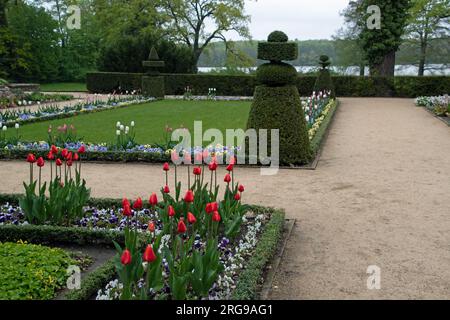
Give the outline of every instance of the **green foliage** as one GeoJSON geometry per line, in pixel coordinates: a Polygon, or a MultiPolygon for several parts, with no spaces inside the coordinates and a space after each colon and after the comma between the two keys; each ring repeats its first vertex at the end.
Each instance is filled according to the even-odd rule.
{"type": "Polygon", "coordinates": [[[0,282],[2,285],[2,290],[0,290],[0,300],[46,300],[54,298],[56,290],[63,287],[67,278],[66,270],[69,265],[75,264],[68,254],[61,249],[45,247],[44,246],[22,243],[0,243],[0,282]]]}
{"type": "Polygon", "coordinates": [[[333,97],[337,96],[335,94],[335,90],[332,78],[328,69],[323,68],[318,71],[318,74],[316,82],[314,86],[314,91],[316,92],[323,91],[321,92],[327,91],[331,91],[331,96],[333,97]]]}
{"type": "Polygon", "coordinates": [[[111,93],[115,91],[117,93],[136,90],[141,90],[142,82],[142,74],[136,73],[129,73],[107,72],[98,72],[94,73],[88,73],[86,76],[87,90],[91,92],[100,93],[111,93]]]}
{"type": "MultiPolygon", "coordinates": [[[[285,165],[300,165],[307,164],[311,160],[312,156],[307,130],[307,126],[298,91],[295,86],[272,87],[264,86],[257,86],[255,92],[254,99],[248,121],[247,128],[260,129],[279,129],[280,140],[279,141],[279,152],[280,164],[285,165]]],[[[268,150],[271,147],[270,139],[268,139],[268,150]]],[[[270,149],[267,153],[270,155],[270,149]]]]}
{"type": "Polygon", "coordinates": [[[83,140],[83,138],[78,136],[75,126],[71,125],[64,124],[64,125],[60,126],[55,130],[49,125],[48,132],[48,137],[47,141],[49,145],[54,145],[60,147],[64,147],[68,143],[75,143],[83,140]]]}
{"type": "Polygon", "coordinates": [[[142,79],[142,94],[146,96],[157,98],[164,98],[165,94],[164,81],[164,77],[160,76],[143,76],[142,79]]]}
{"type": "Polygon", "coordinates": [[[257,292],[263,275],[264,269],[277,250],[279,241],[282,235],[284,224],[284,212],[276,211],[272,215],[271,219],[267,224],[261,236],[260,236],[258,244],[254,252],[248,261],[247,261],[245,270],[240,275],[237,284],[232,296],[232,300],[251,300],[258,299],[257,292]]]}
{"type": "Polygon", "coordinates": [[[297,77],[297,72],[295,68],[291,65],[286,63],[267,63],[262,65],[258,68],[256,77],[259,82],[271,86],[280,86],[288,84],[295,84],[297,77]]]}
{"type": "Polygon", "coordinates": [[[76,171],[76,179],[70,179],[66,178],[62,186],[59,177],[50,182],[48,190],[48,199],[45,194],[47,188],[45,183],[41,186],[36,195],[36,187],[37,181],[32,182],[28,185],[24,182],[25,194],[20,198],[19,203],[23,211],[28,222],[34,224],[39,224],[50,223],[60,225],[64,223],[68,225],[76,218],[81,218],[83,215],[83,209],[90,197],[90,189],[87,189],[85,180],[81,180],[80,174],[76,171]]]}
{"type": "Polygon", "coordinates": [[[264,60],[277,61],[281,61],[286,60],[288,61],[297,59],[298,53],[298,45],[294,42],[258,42],[258,59],[264,60]]]}
{"type": "Polygon", "coordinates": [[[340,102],[336,100],[334,100],[333,105],[315,134],[310,143],[311,144],[311,148],[314,154],[318,153],[320,148],[329,129],[329,127],[340,102]]]}
{"type": "Polygon", "coordinates": [[[367,26],[367,22],[371,14],[366,12],[368,6],[374,3],[370,0],[359,0],[357,9],[360,13],[357,23],[361,31],[358,36],[358,38],[365,53],[365,56],[371,69],[371,74],[376,75],[390,75],[383,73],[381,66],[388,55],[396,52],[399,48],[402,42],[402,38],[407,24],[408,12],[410,5],[410,0],[382,1],[378,3],[382,16],[381,23],[381,28],[370,30],[367,26]]]}
{"type": "Polygon", "coordinates": [[[286,42],[288,41],[288,37],[284,32],[280,31],[272,31],[274,32],[270,33],[267,40],[269,41],[267,42],[286,42]]]}

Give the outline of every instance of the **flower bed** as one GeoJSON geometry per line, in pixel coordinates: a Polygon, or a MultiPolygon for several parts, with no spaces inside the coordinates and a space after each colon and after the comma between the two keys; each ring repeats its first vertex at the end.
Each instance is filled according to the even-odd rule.
{"type": "MultiPolygon", "coordinates": [[[[24,183],[26,193],[18,197],[3,195],[0,199],[7,202],[0,206],[0,241],[13,241],[17,238],[31,240],[37,243],[74,242],[86,241],[115,244],[117,255],[88,277],[86,286],[82,290],[69,293],[68,298],[87,299],[97,291],[97,299],[222,299],[256,297],[259,283],[264,268],[276,250],[283,226],[284,214],[278,211],[242,204],[245,188],[238,182],[234,172],[235,161],[231,160],[227,167],[228,172],[224,178],[225,191],[222,199],[218,196],[220,187],[217,181],[217,164],[214,157],[210,158],[208,165],[209,173],[204,172],[205,166],[195,166],[188,176],[187,191],[182,195],[182,185],[177,180],[177,166],[170,167],[168,163],[164,164],[165,185],[161,190],[161,202],[155,192],[145,201],[139,198],[132,202],[125,198],[121,201],[107,200],[97,201],[89,199],[89,191],[83,191],[87,196],[80,196],[80,190],[86,190],[80,179],[81,164],[74,165],[77,184],[73,184],[70,172],[72,165],[73,156],[63,149],[64,176],[62,172],[62,162],[58,165],[60,169],[55,171],[55,179],[50,181],[49,197],[45,196],[46,182],[41,181],[41,170],[46,165],[42,158],[36,159],[34,155],[28,155],[27,160],[30,164],[30,184],[24,183]],[[73,200],[66,201],[58,195],[67,187],[74,190],[69,192],[73,200]],[[169,171],[174,171],[173,191],[169,187],[169,171]],[[33,180],[35,163],[39,171],[38,180],[33,180]],[[252,269],[248,271],[246,262],[251,262],[252,269]],[[39,182],[38,194],[33,190],[39,182]],[[75,204],[84,206],[81,212],[75,204]]],[[[58,159],[60,150],[52,149],[53,159],[58,159]]]]}
{"type": "Polygon", "coordinates": [[[60,249],[41,246],[20,241],[17,243],[6,242],[0,244],[0,281],[1,285],[0,296],[1,300],[27,300],[50,299],[54,298],[56,291],[64,285],[67,278],[66,272],[68,265],[76,265],[76,261],[71,258],[68,253],[60,249]]]}
{"type": "Polygon", "coordinates": [[[0,113],[0,126],[4,131],[8,127],[13,127],[17,124],[23,124],[71,117],[80,114],[96,112],[129,106],[131,105],[151,102],[157,100],[154,98],[150,98],[136,95],[128,96],[121,96],[111,95],[107,102],[95,99],[94,100],[63,107],[51,106],[40,107],[37,111],[27,110],[8,110],[0,113]]]}
{"type": "Polygon", "coordinates": [[[450,100],[448,94],[443,96],[434,96],[428,97],[424,96],[416,98],[415,102],[417,106],[421,106],[424,107],[435,115],[440,118],[444,121],[450,126],[450,100]]]}

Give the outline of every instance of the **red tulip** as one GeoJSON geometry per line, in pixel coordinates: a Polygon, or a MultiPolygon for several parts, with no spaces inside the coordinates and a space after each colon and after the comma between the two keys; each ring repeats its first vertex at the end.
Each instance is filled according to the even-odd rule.
{"type": "Polygon", "coordinates": [[[37,166],[39,167],[43,167],[45,164],[45,162],[43,158],[41,157],[39,157],[37,161],[37,166]]]}
{"type": "Polygon", "coordinates": [[[57,155],[59,151],[58,152],[58,148],[54,145],[53,146],[52,144],[51,149],[50,151],[55,155],[57,155]]]}
{"type": "Polygon", "coordinates": [[[78,161],[79,160],[79,156],[78,153],[75,153],[73,157],[73,161],[78,161]]]}
{"type": "Polygon", "coordinates": [[[149,199],[149,203],[153,206],[156,206],[158,203],[158,201],[156,193],[152,193],[152,194],[149,199]]]}
{"type": "Polygon", "coordinates": [[[63,158],[67,158],[68,154],[69,153],[67,149],[63,149],[61,153],[61,154],[63,158]]]}
{"type": "Polygon", "coordinates": [[[196,175],[201,175],[201,168],[199,167],[195,167],[193,170],[193,174],[196,175]]]}
{"type": "Polygon", "coordinates": [[[141,198],[139,196],[134,203],[133,205],[133,209],[137,210],[141,210],[143,207],[143,202],[141,198]]]}
{"type": "Polygon", "coordinates": [[[56,161],[56,165],[59,166],[63,165],[62,164],[61,158],[60,160],[59,157],[56,161]]]}
{"type": "Polygon", "coordinates": [[[194,200],[194,195],[192,190],[188,190],[186,193],[185,198],[184,196],[184,201],[187,203],[192,203],[194,200]]]}
{"type": "Polygon", "coordinates": [[[127,265],[131,264],[131,262],[132,260],[130,251],[127,249],[125,249],[122,254],[121,258],[121,262],[123,265],[127,265]]]}
{"type": "Polygon", "coordinates": [[[174,206],[169,205],[168,210],[168,216],[171,217],[175,216],[176,213],[174,208],[172,207],[174,206]]]}
{"type": "Polygon", "coordinates": [[[215,222],[219,222],[221,221],[221,217],[218,211],[214,211],[212,218],[213,221],[215,222]]]}
{"type": "Polygon", "coordinates": [[[71,159],[68,159],[67,162],[67,166],[70,167],[72,166],[73,162],[71,159]]]}
{"type": "Polygon", "coordinates": [[[163,170],[167,172],[168,171],[170,170],[169,164],[166,162],[165,164],[164,162],[163,169],[163,170]]]}
{"type": "Polygon", "coordinates": [[[151,223],[150,221],[148,225],[148,229],[150,232],[154,232],[155,230],[155,225],[151,220],[151,223]]]}
{"type": "Polygon", "coordinates": [[[123,198],[122,203],[122,207],[125,207],[126,205],[130,206],[130,203],[128,199],[127,198],[123,198]]]}
{"type": "Polygon", "coordinates": [[[67,156],[65,157],[68,162],[69,160],[72,161],[73,157],[73,156],[72,152],[68,152],[67,156]]]}
{"type": "Polygon", "coordinates": [[[34,163],[36,162],[36,158],[33,154],[29,153],[31,154],[28,154],[26,161],[30,163],[34,163]]]}
{"type": "Polygon", "coordinates": [[[224,182],[229,183],[231,182],[231,178],[230,174],[227,173],[224,178],[224,182]]]}
{"type": "Polygon", "coordinates": [[[47,159],[50,160],[54,160],[55,157],[53,153],[50,151],[47,155],[47,159]]]}
{"type": "Polygon", "coordinates": [[[226,168],[226,170],[230,172],[233,171],[234,165],[235,164],[229,164],[226,168]]]}
{"type": "Polygon", "coordinates": [[[170,193],[170,189],[169,186],[166,185],[163,190],[163,192],[167,194],[170,193]]]}
{"type": "Polygon", "coordinates": [[[243,191],[244,193],[245,189],[243,185],[239,185],[238,190],[238,191],[242,193],[243,191]]]}
{"type": "Polygon", "coordinates": [[[79,147],[78,152],[80,154],[86,153],[85,152],[85,146],[83,145],[79,147]]]}
{"type": "Polygon", "coordinates": [[[143,256],[143,260],[150,263],[154,262],[156,259],[157,258],[151,245],[148,245],[145,250],[143,256]]]}
{"type": "Polygon", "coordinates": [[[210,171],[215,171],[217,169],[218,165],[216,161],[215,160],[214,158],[213,162],[212,160],[208,166],[208,167],[210,171]]]}
{"type": "Polygon", "coordinates": [[[123,215],[127,217],[129,217],[133,214],[132,213],[131,209],[129,205],[125,205],[123,208],[123,215]]]}
{"type": "Polygon", "coordinates": [[[205,211],[210,214],[210,213],[214,213],[213,212],[218,210],[218,206],[217,202],[213,202],[211,203],[207,203],[206,206],[205,211]]]}
{"type": "Polygon", "coordinates": [[[238,201],[241,199],[240,193],[236,193],[234,196],[234,198],[237,202],[238,201]]]}
{"type": "Polygon", "coordinates": [[[187,217],[188,222],[191,224],[195,224],[196,222],[197,221],[195,216],[190,212],[188,212],[187,217]]]}
{"type": "Polygon", "coordinates": [[[185,224],[183,219],[180,219],[178,223],[178,233],[185,233],[187,230],[187,228],[185,224]]]}

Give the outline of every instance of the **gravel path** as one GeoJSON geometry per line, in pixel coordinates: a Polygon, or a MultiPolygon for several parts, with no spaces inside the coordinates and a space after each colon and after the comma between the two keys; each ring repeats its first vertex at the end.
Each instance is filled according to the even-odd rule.
{"type": "MultiPolygon", "coordinates": [[[[282,170],[275,177],[260,176],[258,169],[237,169],[236,176],[248,189],[243,198],[245,202],[285,208],[289,218],[297,218],[297,223],[289,241],[280,269],[277,273],[271,299],[413,299],[450,298],[450,145],[450,128],[422,109],[415,107],[411,99],[377,99],[343,98],[324,148],[317,170],[282,170]],[[370,264],[381,267],[381,290],[368,290],[366,285],[367,277],[366,270],[370,264]]],[[[147,196],[161,187],[164,181],[161,166],[141,164],[84,164],[83,173],[95,197],[147,196]]],[[[27,163],[15,162],[0,162],[0,192],[22,192],[21,181],[27,179],[27,163]]]]}

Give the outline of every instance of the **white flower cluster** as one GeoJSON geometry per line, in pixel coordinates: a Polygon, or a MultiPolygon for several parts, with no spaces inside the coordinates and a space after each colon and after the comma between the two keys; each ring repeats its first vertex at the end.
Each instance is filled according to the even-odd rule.
{"type": "MultiPolygon", "coordinates": [[[[251,252],[255,247],[258,241],[257,235],[261,230],[263,224],[262,223],[264,219],[264,215],[260,215],[256,216],[255,223],[248,226],[246,234],[243,237],[239,242],[239,245],[235,249],[233,256],[228,259],[226,263],[224,273],[219,276],[216,284],[221,290],[216,297],[218,299],[229,299],[231,296],[232,290],[236,287],[235,280],[239,271],[243,268],[243,264],[247,256],[251,254],[251,252]]],[[[243,222],[245,223],[247,220],[244,215],[243,222]]]]}
{"type": "Polygon", "coordinates": [[[310,141],[311,140],[313,139],[320,127],[321,126],[323,121],[330,111],[331,108],[334,102],[334,100],[332,100],[324,109],[320,117],[317,118],[315,122],[309,130],[308,133],[310,141]]]}
{"type": "Polygon", "coordinates": [[[123,288],[123,284],[118,281],[120,280],[116,279],[112,281],[111,281],[106,285],[105,290],[99,289],[97,293],[96,300],[118,300],[120,297],[121,292],[123,288]]]}

